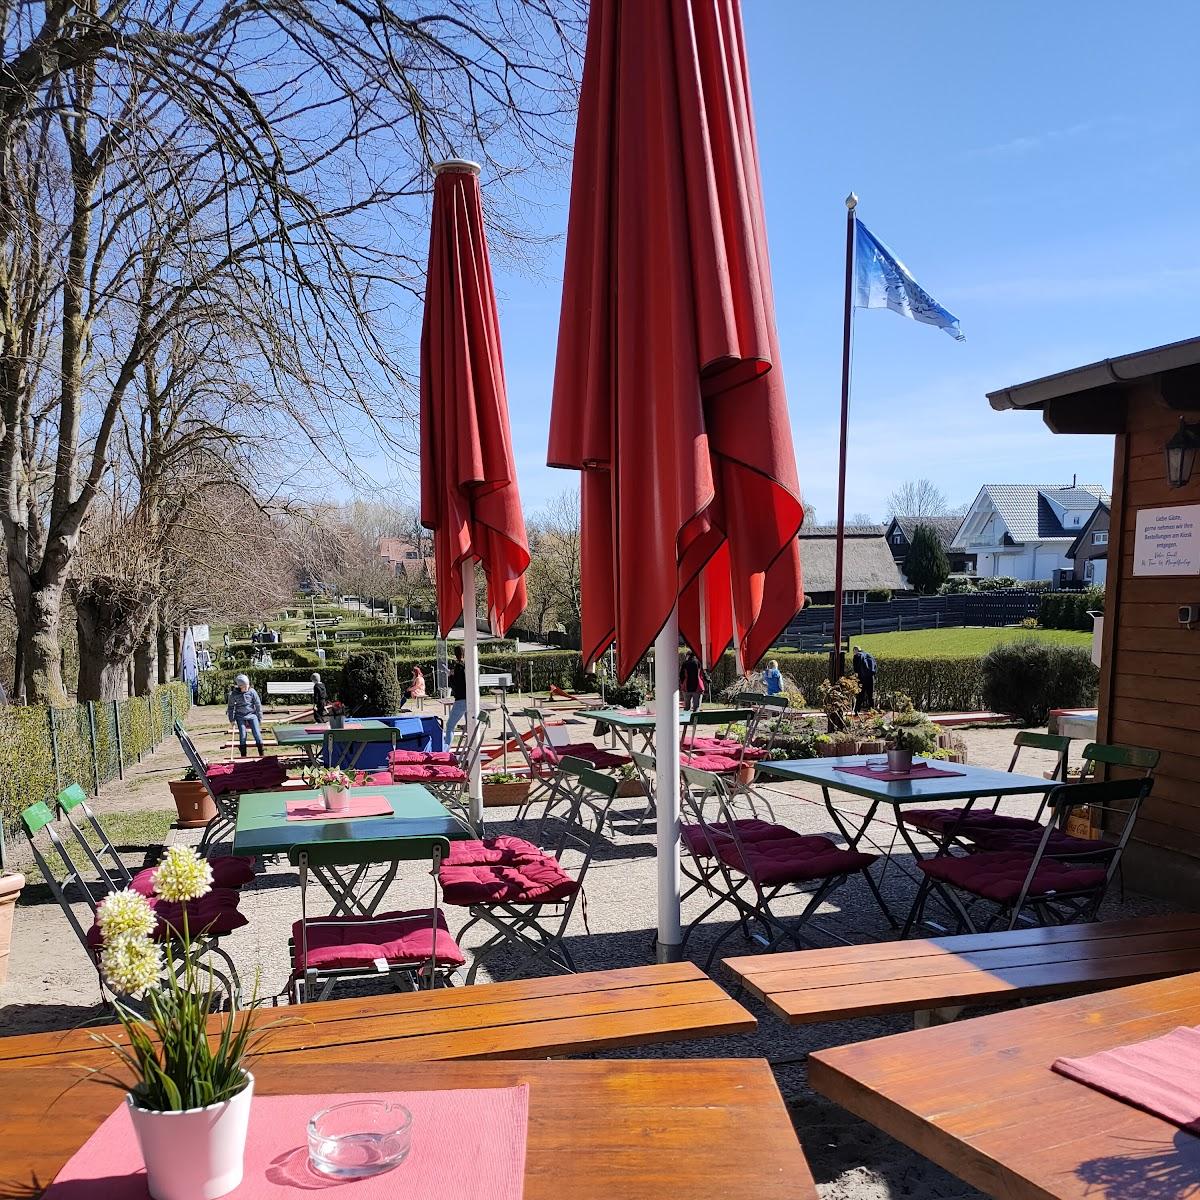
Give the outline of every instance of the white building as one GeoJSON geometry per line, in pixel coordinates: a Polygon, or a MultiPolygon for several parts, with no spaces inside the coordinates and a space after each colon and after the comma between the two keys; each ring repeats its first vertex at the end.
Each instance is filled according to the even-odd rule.
{"type": "Polygon", "coordinates": [[[1101,485],[1072,483],[1060,485],[984,484],[960,524],[953,543],[955,549],[975,558],[977,576],[984,577],[1008,576],[1022,581],[1053,580],[1055,570],[1071,570],[1073,563],[1066,555],[1100,503],[1109,504],[1109,495],[1101,485]]]}

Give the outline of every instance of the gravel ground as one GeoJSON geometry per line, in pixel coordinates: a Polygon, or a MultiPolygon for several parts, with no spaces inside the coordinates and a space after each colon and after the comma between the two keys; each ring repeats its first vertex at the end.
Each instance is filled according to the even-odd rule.
{"type": "MultiPolygon", "coordinates": [[[[807,1085],[805,1061],[809,1051],[911,1028],[911,1019],[873,1018],[789,1028],[752,1001],[746,1001],[761,1021],[755,1034],[618,1051],[611,1056],[762,1056],[771,1061],[825,1200],[884,1200],[896,1197],[975,1197],[977,1193],[932,1164],[816,1095],[807,1085]]],[[[0,1014],[0,1033],[66,1028],[100,1018],[95,977],[46,887],[28,886],[17,914],[9,977],[0,1014]]],[[[582,971],[651,962],[655,909],[655,870],[652,828],[637,834],[634,821],[617,819],[615,834],[599,849],[586,883],[588,933],[577,908],[568,945],[582,971]]],[[[299,910],[297,873],[285,863],[265,869],[245,891],[243,905],[251,923],[224,941],[246,982],[258,976],[260,995],[283,991],[287,977],[286,939],[299,910]]],[[[834,892],[820,911],[814,942],[834,945],[835,935],[857,943],[894,937],[867,889],[856,881],[834,892]]],[[[124,785],[110,787],[97,806],[99,812],[172,807],[165,781],[178,775],[184,759],[173,741],[152,755],[124,785]]],[[[802,832],[838,835],[816,789],[796,784],[768,790],[778,820],[802,832]]],[[[980,729],[965,732],[971,762],[1006,769],[1011,752],[1013,729],[980,729]]],[[[910,858],[897,854],[882,882],[883,893],[899,914],[906,912],[914,891],[910,858]]],[[[386,906],[400,908],[429,904],[429,879],[415,868],[403,872],[388,892],[386,906]]],[[[217,709],[199,709],[189,722],[204,754],[222,757],[224,723],[217,709]]],[[[688,956],[702,965],[715,938],[729,927],[717,915],[699,928],[688,945],[688,956]]],[[[1109,901],[1105,915],[1159,911],[1159,903],[1130,896],[1109,901]]],[[[518,978],[523,964],[500,953],[490,960],[491,979],[518,978]]],[[[513,810],[491,810],[496,817],[488,832],[525,832],[509,819],[513,810]]],[[[1031,775],[1053,765],[1053,755],[1032,752],[1020,764],[1031,775]]],[[[722,943],[721,958],[749,952],[739,933],[722,943]]],[[[886,850],[896,833],[889,824],[872,826],[876,845],[886,850]]],[[[573,740],[591,739],[591,723],[571,722],[573,740]]],[[[696,896],[684,905],[684,923],[703,910],[696,896]]],[[[129,861],[139,866],[150,857],[143,849],[129,847],[129,861]]],[[[173,831],[171,840],[197,842],[197,832],[173,831]]],[[[1033,811],[1036,801],[1013,803],[1008,811],[1033,811]]],[[[727,987],[732,982],[717,963],[712,974],[727,987]]],[[[846,797],[845,809],[861,813],[864,803],[846,797]]],[[[452,930],[462,925],[461,913],[447,912],[452,930]]],[[[782,912],[798,911],[799,901],[778,906],[782,912]]],[[[632,814],[639,800],[617,801],[632,814]]]]}

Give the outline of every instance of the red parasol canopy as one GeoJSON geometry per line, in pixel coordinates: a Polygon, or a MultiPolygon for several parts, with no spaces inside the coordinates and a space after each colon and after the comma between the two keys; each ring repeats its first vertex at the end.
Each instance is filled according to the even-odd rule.
{"type": "Polygon", "coordinates": [[[504,634],[526,606],[525,572],[529,555],[511,444],[497,310],[485,235],[476,164],[452,160],[439,166],[435,185],[421,351],[421,521],[433,531],[440,630],[443,637],[463,614],[462,563],[469,558],[481,561],[487,576],[489,616],[493,633],[504,634]]]}
{"type": "Polygon", "coordinates": [[[804,601],[797,536],[803,517],[776,334],[756,146],[738,0],[592,0],[578,125],[548,462],[582,470],[583,652],[591,662],[617,637],[620,677],[628,676],[678,602],[681,633],[709,662],[735,638],[745,663],[756,663],[804,601]],[[701,641],[701,587],[707,636],[701,641]]]}

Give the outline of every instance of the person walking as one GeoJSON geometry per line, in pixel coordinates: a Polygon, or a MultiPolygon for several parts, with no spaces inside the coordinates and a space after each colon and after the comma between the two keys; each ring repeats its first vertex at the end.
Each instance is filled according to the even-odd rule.
{"type": "Polygon", "coordinates": [[[455,646],[449,670],[449,682],[452,700],[452,704],[447,718],[445,738],[447,748],[452,748],[454,731],[457,724],[465,715],[467,684],[463,647],[455,646]]]}
{"type": "Polygon", "coordinates": [[[231,725],[235,725],[238,733],[240,756],[245,757],[247,753],[247,729],[252,734],[260,758],[265,753],[261,734],[262,709],[261,700],[245,674],[237,674],[235,681],[235,687],[231,692],[227,708],[227,717],[231,725]]]}
{"type": "Polygon", "coordinates": [[[701,706],[705,686],[701,666],[694,652],[689,651],[683,663],[679,678],[680,688],[683,695],[683,703],[684,711],[698,711],[701,706]]]}
{"type": "Polygon", "coordinates": [[[424,674],[419,666],[414,666],[412,678],[408,691],[409,698],[417,702],[418,711],[423,711],[423,706],[426,695],[426,686],[424,674]]]}
{"type": "Polygon", "coordinates": [[[319,672],[313,672],[311,678],[313,686],[312,693],[314,718],[319,723],[324,723],[326,719],[326,710],[328,698],[326,687],[319,672]]]}
{"type": "Polygon", "coordinates": [[[874,708],[874,688],[877,666],[875,658],[860,647],[854,646],[852,661],[852,670],[860,685],[860,690],[855,702],[855,712],[868,711],[874,708]]]}
{"type": "Polygon", "coordinates": [[[779,695],[783,689],[783,678],[776,659],[768,660],[767,667],[763,674],[763,678],[766,694],[770,696],[779,695]]]}

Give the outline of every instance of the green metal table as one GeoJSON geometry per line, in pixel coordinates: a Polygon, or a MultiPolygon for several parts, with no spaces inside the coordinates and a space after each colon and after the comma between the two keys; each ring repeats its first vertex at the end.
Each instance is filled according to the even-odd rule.
{"type": "Polygon", "coordinates": [[[356,842],[418,841],[433,838],[464,840],[475,836],[467,825],[452,814],[426,788],[418,784],[368,785],[354,790],[365,795],[382,795],[392,804],[392,815],[298,821],[286,820],[287,800],[316,800],[320,794],[316,789],[290,788],[272,792],[244,793],[240,798],[232,853],[242,855],[287,854],[297,847],[322,846],[326,860],[329,848],[345,847],[345,862],[310,868],[334,901],[333,915],[372,916],[397,873],[398,862],[389,862],[379,878],[367,878],[371,867],[380,864],[360,861],[361,855],[355,852],[356,842]]]}
{"type": "MultiPolygon", "coordinates": [[[[846,772],[838,768],[864,765],[878,755],[859,755],[756,763],[758,774],[789,781],[810,783],[820,786],[827,811],[850,849],[857,849],[881,807],[892,809],[895,827],[916,859],[924,857],[908,826],[900,819],[903,807],[924,807],[940,801],[965,801],[1021,795],[1042,795],[1061,785],[1057,781],[957,763],[932,761],[935,766],[958,774],[922,779],[888,781],[846,772]],[[843,818],[854,815],[836,808],[830,795],[833,790],[869,800],[868,809],[855,829],[843,818]]],[[[883,899],[876,880],[867,871],[866,876],[880,908],[894,929],[900,926],[883,899]]],[[[880,843],[885,871],[892,858],[892,843],[885,849],[880,843]]]]}
{"type": "MultiPolygon", "coordinates": [[[[306,726],[298,724],[280,724],[272,727],[271,732],[280,746],[295,747],[301,749],[309,761],[314,763],[318,761],[324,742],[324,732],[308,732],[306,726]]],[[[376,730],[388,728],[384,722],[370,718],[351,722],[351,727],[376,730]]]]}

